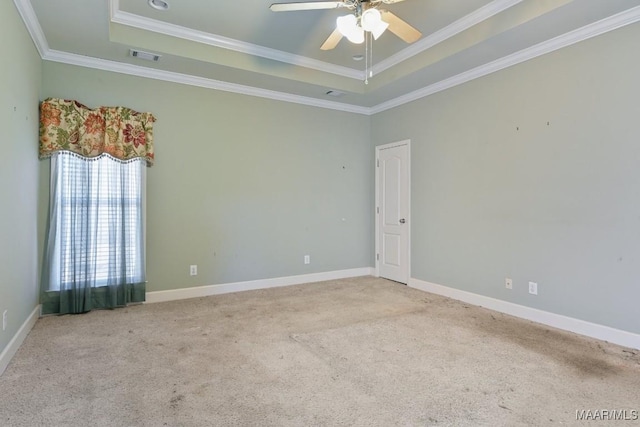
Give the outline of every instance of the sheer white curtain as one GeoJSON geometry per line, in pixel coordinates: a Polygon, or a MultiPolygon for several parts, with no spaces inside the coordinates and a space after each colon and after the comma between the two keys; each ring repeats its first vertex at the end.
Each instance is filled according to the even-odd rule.
{"type": "Polygon", "coordinates": [[[81,313],[96,308],[110,308],[144,300],[145,264],[145,239],[144,232],[146,163],[141,159],[124,161],[105,155],[90,159],[65,151],[59,151],[52,156],[51,167],[50,212],[43,276],[43,313],[81,313]]]}

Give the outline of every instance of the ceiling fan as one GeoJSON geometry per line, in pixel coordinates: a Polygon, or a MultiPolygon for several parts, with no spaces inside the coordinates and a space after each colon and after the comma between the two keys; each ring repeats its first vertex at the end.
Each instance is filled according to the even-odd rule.
{"type": "Polygon", "coordinates": [[[405,0],[343,0],[339,1],[323,1],[276,3],[271,5],[270,9],[275,12],[345,8],[351,10],[353,14],[337,17],[337,27],[321,46],[321,50],[330,50],[336,47],[344,36],[350,41],[357,44],[364,42],[365,38],[365,31],[370,33],[375,40],[387,29],[407,43],[412,43],[418,40],[422,35],[419,31],[397,16],[389,11],[377,8],[382,4],[391,5],[405,0]]]}

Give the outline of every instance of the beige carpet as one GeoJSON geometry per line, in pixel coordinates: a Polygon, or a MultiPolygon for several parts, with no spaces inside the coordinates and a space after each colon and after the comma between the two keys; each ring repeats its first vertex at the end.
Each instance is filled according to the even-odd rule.
{"type": "MultiPolygon", "coordinates": [[[[576,410],[624,410],[628,419],[640,408],[640,352],[549,328],[409,288],[390,281],[368,277],[350,279],[95,312],[77,316],[48,317],[40,319],[0,380],[0,426],[396,426],[465,426],[586,425],[576,419],[576,410]]],[[[587,425],[611,424],[600,420],[587,425]]]]}

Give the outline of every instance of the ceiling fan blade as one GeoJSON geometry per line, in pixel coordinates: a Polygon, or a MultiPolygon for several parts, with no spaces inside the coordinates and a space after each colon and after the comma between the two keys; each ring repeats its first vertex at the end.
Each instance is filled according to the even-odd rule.
{"type": "Polygon", "coordinates": [[[389,25],[388,29],[400,38],[407,43],[412,43],[420,39],[422,35],[421,32],[416,29],[400,18],[394,14],[390,12],[385,10],[386,11],[381,11],[382,15],[382,20],[388,23],[389,25]]]}
{"type": "Polygon", "coordinates": [[[405,0],[380,0],[382,3],[387,4],[393,4],[398,3],[403,1],[405,0]]]}
{"type": "Polygon", "coordinates": [[[303,2],[281,3],[277,3],[271,4],[270,9],[275,12],[286,11],[315,10],[324,9],[332,9],[346,6],[343,1],[321,1],[319,2],[303,2]]]}
{"type": "Polygon", "coordinates": [[[323,50],[330,50],[335,48],[342,38],[343,37],[339,30],[336,28],[326,40],[323,44],[320,49],[323,50]]]}

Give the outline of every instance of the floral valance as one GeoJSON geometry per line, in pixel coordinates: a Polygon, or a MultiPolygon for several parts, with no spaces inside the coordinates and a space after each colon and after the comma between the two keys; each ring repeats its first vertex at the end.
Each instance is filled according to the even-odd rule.
{"type": "Polygon", "coordinates": [[[102,107],[95,109],[90,109],[76,101],[50,98],[42,102],[40,109],[40,158],[46,158],[58,151],[70,151],[85,157],[93,158],[104,154],[108,154],[120,160],[130,160],[136,158],[143,158],[150,167],[154,161],[153,138],[153,123],[155,119],[151,113],[142,113],[123,107],[102,107]]]}

